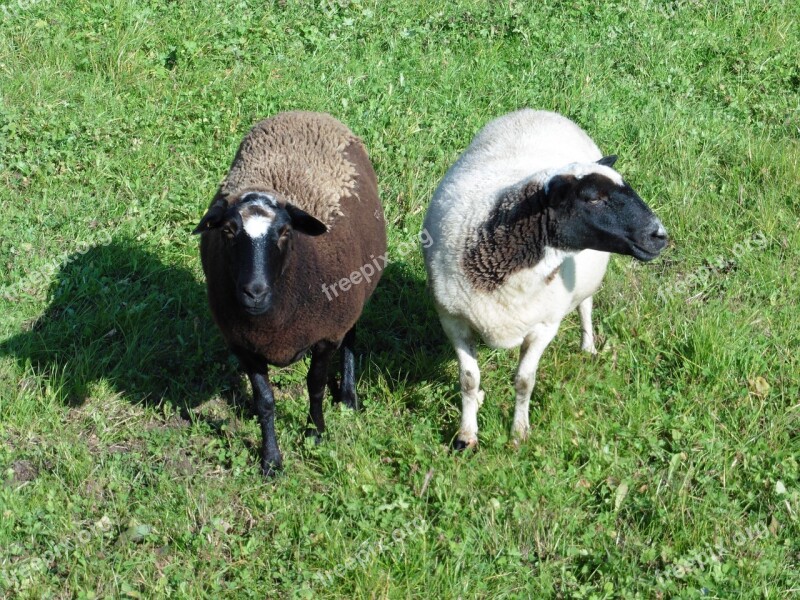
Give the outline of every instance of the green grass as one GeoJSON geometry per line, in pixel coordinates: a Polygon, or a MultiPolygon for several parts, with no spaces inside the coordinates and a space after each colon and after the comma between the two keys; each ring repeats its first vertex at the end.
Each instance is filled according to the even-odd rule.
{"type": "Polygon", "coordinates": [[[0,594],[10,598],[188,597],[563,598],[785,598],[800,591],[800,323],[796,306],[800,290],[800,5],[790,1],[478,2],[338,2],[5,0],[0,15],[0,594]],[[419,231],[430,194],[447,168],[487,120],[523,105],[560,111],[583,125],[605,152],[620,154],[618,168],[666,223],[673,241],[661,259],[645,266],[617,256],[594,305],[600,354],[595,360],[579,353],[579,324],[572,315],[543,358],[532,406],[531,439],[517,451],[508,444],[516,352],[480,351],[486,402],[480,412],[481,446],[475,453],[454,456],[448,449],[460,416],[456,363],[427,298],[420,252],[399,252],[419,231]],[[362,319],[358,386],[367,410],[359,414],[327,407],[329,434],[320,447],[304,443],[306,363],[272,372],[279,394],[277,427],[287,470],[274,481],[262,481],[257,468],[259,431],[248,407],[248,386],[224,348],[207,311],[196,240],[190,235],[251,123],[294,107],[331,112],[364,139],[378,172],[394,260],[362,319]]]}

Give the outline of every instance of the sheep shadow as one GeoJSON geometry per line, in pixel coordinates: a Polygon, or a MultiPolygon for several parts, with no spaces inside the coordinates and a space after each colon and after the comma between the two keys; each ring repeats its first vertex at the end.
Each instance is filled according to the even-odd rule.
{"type": "MultiPolygon", "coordinates": [[[[209,313],[202,273],[166,262],[134,240],[114,239],[110,243],[72,254],[62,261],[48,291],[49,303],[44,313],[11,337],[0,342],[0,356],[14,356],[21,370],[43,379],[57,389],[66,406],[81,407],[102,383],[130,403],[157,406],[167,402],[186,420],[204,422],[218,432],[224,422],[194,410],[214,398],[221,398],[239,419],[251,417],[250,390],[240,373],[238,362],[229,352],[209,313]]],[[[439,323],[423,277],[402,261],[388,265],[359,322],[357,339],[358,375],[369,388],[379,376],[392,393],[402,385],[426,383],[452,391],[454,382],[441,371],[455,357],[439,323]]],[[[414,411],[428,400],[423,393],[404,394],[405,407],[414,411]]],[[[442,436],[447,439],[457,426],[453,423],[443,423],[442,436]]],[[[297,383],[286,390],[291,396],[305,392],[305,386],[297,383]]]]}
{"type": "MultiPolygon", "coordinates": [[[[413,267],[401,261],[390,264],[383,273],[381,281],[366,307],[359,323],[359,347],[376,367],[376,372],[362,372],[361,378],[370,387],[378,376],[392,393],[411,384],[417,389],[403,395],[404,407],[411,411],[434,410],[433,418],[439,422],[439,433],[442,443],[450,444],[457,434],[460,424],[460,388],[455,351],[443,330],[424,277],[416,275],[413,267]],[[443,405],[451,410],[442,410],[443,405]]],[[[556,384],[546,375],[542,375],[531,397],[534,419],[539,404],[546,401],[556,390],[556,384]]],[[[513,393],[513,372],[505,382],[490,392],[497,396],[513,393]]],[[[487,369],[487,348],[481,341],[481,367],[487,369]]],[[[511,412],[505,420],[506,431],[510,430],[513,418],[511,412]]],[[[516,360],[519,355],[517,350],[513,350],[516,360]]]]}
{"type": "MultiPolygon", "coordinates": [[[[444,370],[455,361],[455,354],[442,328],[423,276],[407,263],[399,261],[390,263],[384,271],[380,283],[366,306],[358,325],[358,349],[371,364],[368,369],[365,364],[359,367],[360,379],[373,389],[379,378],[381,387],[391,393],[403,390],[402,403],[409,411],[436,410],[442,395],[457,396],[457,381],[444,370]]],[[[443,440],[451,439],[458,427],[458,422],[448,417],[442,420],[440,433],[443,440]]]]}
{"type": "Polygon", "coordinates": [[[369,350],[370,359],[392,375],[393,380],[416,383],[437,375],[441,363],[452,358],[452,349],[444,334],[423,278],[416,275],[410,266],[401,262],[394,262],[389,264],[383,272],[381,281],[366,306],[358,324],[359,346],[369,350]]]}
{"type": "Polygon", "coordinates": [[[168,401],[186,418],[192,409],[218,395],[242,413],[241,399],[246,396],[240,379],[208,312],[203,280],[188,269],[166,264],[153,253],[132,240],[112,240],[109,244],[94,247],[82,253],[75,253],[63,260],[48,293],[50,302],[45,312],[20,333],[0,343],[0,356],[13,355],[23,369],[28,369],[58,386],[65,403],[73,407],[81,406],[91,395],[94,385],[101,381],[131,402],[157,405],[168,401]]]}

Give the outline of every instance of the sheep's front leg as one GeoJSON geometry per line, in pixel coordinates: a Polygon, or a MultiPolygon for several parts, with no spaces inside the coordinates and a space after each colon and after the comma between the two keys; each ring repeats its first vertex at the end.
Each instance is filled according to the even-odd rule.
{"type": "Polygon", "coordinates": [[[578,308],[582,330],[582,350],[593,354],[597,353],[594,343],[592,320],[593,297],[589,296],[579,303],[578,308]]]}
{"type": "Polygon", "coordinates": [[[318,442],[325,429],[323,410],[323,402],[325,394],[327,377],[330,362],[335,348],[330,344],[323,342],[312,349],[310,366],[307,375],[307,384],[310,404],[309,415],[309,427],[306,431],[306,437],[316,437],[318,442]]]}
{"type": "Polygon", "coordinates": [[[529,422],[529,406],[531,394],[535,383],[536,373],[541,356],[558,331],[559,323],[554,324],[542,324],[535,326],[534,330],[524,339],[520,354],[520,361],[515,379],[516,405],[512,433],[513,437],[516,442],[522,441],[528,437],[530,427],[529,422]]]}
{"type": "Polygon", "coordinates": [[[343,403],[351,409],[358,410],[360,407],[356,391],[355,372],[355,348],[356,326],[354,325],[344,337],[341,347],[341,385],[340,389],[341,393],[340,398],[343,403]]]}
{"type": "Polygon", "coordinates": [[[269,478],[282,468],[282,457],[277,442],[274,424],[275,410],[275,402],[273,392],[268,379],[267,368],[252,370],[248,368],[247,373],[253,389],[254,403],[262,434],[262,451],[261,468],[264,475],[269,478]]]}
{"type": "Polygon", "coordinates": [[[484,399],[484,392],[480,390],[480,372],[477,360],[477,352],[473,333],[469,325],[458,319],[442,315],[441,320],[444,329],[455,349],[459,363],[462,406],[461,426],[454,447],[457,451],[476,446],[478,441],[477,412],[484,399]]]}

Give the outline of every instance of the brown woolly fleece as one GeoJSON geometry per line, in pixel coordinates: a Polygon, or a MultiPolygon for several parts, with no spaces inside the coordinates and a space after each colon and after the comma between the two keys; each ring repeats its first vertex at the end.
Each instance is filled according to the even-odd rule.
{"type": "Polygon", "coordinates": [[[386,252],[385,221],[378,194],[376,175],[361,141],[343,125],[328,115],[306,112],[290,112],[259,122],[245,137],[212,204],[223,198],[231,205],[235,204],[246,190],[267,192],[304,210],[328,225],[328,232],[314,237],[295,232],[283,275],[275,283],[273,307],[264,315],[252,316],[241,310],[237,301],[221,230],[212,228],[201,235],[201,255],[207,282],[211,313],[232,350],[252,353],[270,364],[282,366],[295,361],[320,341],[339,343],[360,317],[365,303],[376,287],[382,273],[376,272],[371,282],[363,281],[329,300],[321,286],[336,284],[386,252]]]}
{"type": "Polygon", "coordinates": [[[281,193],[285,200],[302,209],[330,227],[337,216],[342,216],[341,199],[353,196],[357,175],[357,166],[344,152],[352,144],[362,145],[360,140],[344,125],[329,115],[322,113],[294,111],[280,114],[255,125],[243,140],[227,176],[220,187],[220,193],[230,198],[245,190],[275,191],[281,193]]]}

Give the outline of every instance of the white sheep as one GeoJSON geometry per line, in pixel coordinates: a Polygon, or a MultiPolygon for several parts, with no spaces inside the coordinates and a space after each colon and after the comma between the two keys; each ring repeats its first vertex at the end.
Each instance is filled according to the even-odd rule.
{"type": "Polygon", "coordinates": [[[512,433],[517,442],[526,438],[529,431],[529,402],[540,357],[555,335],[564,316],[578,307],[582,326],[582,349],[595,353],[591,321],[592,297],[602,282],[611,252],[631,255],[642,261],[654,259],[667,244],[666,229],[634,191],[612,167],[617,157],[603,157],[595,143],[575,123],[555,113],[525,109],[498,118],[484,127],[447,173],[434,194],[423,225],[432,241],[424,251],[430,287],[443,328],[458,354],[462,400],[462,420],[455,447],[461,449],[477,445],[477,411],[483,400],[475,342],[478,336],[493,348],[522,347],[515,380],[516,404],[512,433]]]}

